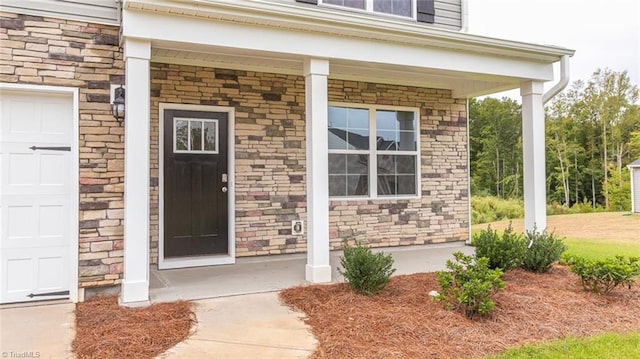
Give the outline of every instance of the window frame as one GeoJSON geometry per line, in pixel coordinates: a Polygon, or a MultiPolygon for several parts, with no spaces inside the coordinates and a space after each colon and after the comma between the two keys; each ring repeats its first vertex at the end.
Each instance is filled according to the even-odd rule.
{"type": "MultiPolygon", "coordinates": [[[[369,156],[368,169],[368,185],[369,191],[368,195],[356,196],[329,196],[329,201],[354,200],[390,199],[394,200],[411,199],[421,198],[422,192],[421,174],[422,170],[421,165],[420,107],[414,107],[368,104],[329,101],[328,107],[338,107],[347,108],[364,109],[369,112],[369,150],[329,149],[327,144],[327,157],[331,154],[343,154],[352,155],[365,154],[369,156]],[[416,149],[413,151],[377,150],[377,137],[376,114],[377,110],[398,111],[413,112],[415,117],[416,149]],[[415,194],[385,195],[378,194],[378,155],[406,155],[415,156],[416,173],[415,174],[415,194]]],[[[327,170],[327,184],[329,187],[329,173],[327,170]]],[[[327,120],[327,132],[329,129],[329,117],[327,120]]]]}
{"type": "Polygon", "coordinates": [[[325,3],[325,0],[318,0],[318,5],[329,8],[336,9],[358,12],[358,13],[371,14],[386,16],[397,19],[406,20],[417,20],[417,0],[409,0],[411,3],[411,16],[405,16],[382,12],[374,11],[374,0],[365,0],[365,8],[361,9],[342,5],[338,5],[327,3],[325,3]]]}
{"type": "Polygon", "coordinates": [[[187,117],[174,117],[172,125],[173,127],[173,153],[180,154],[219,154],[219,139],[220,135],[219,130],[219,119],[213,119],[191,118],[187,117]],[[177,135],[176,126],[179,121],[186,121],[188,126],[187,135],[187,147],[189,148],[191,144],[191,122],[198,122],[202,124],[201,145],[201,150],[193,150],[189,149],[185,150],[181,150],[177,149],[177,135]],[[204,123],[211,123],[215,124],[215,150],[204,150],[204,123]]]}

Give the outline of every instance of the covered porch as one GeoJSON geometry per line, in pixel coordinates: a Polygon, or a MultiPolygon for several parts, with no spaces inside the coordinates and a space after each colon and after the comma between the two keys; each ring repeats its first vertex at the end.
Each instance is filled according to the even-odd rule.
{"type": "MultiPolygon", "coordinates": [[[[196,267],[167,270],[159,270],[152,266],[150,270],[150,301],[154,303],[178,300],[192,300],[276,291],[295,286],[309,284],[304,275],[307,256],[303,253],[264,257],[250,257],[238,258],[234,265],[196,267]]],[[[424,272],[432,272],[445,269],[446,261],[452,258],[452,253],[460,251],[466,254],[474,254],[474,248],[462,242],[400,247],[391,247],[373,250],[374,253],[381,251],[394,257],[395,276],[424,272]]],[[[331,251],[330,256],[330,265],[332,269],[332,280],[337,283],[344,280],[338,271],[342,251],[331,251]]]]}
{"type": "MultiPolygon", "coordinates": [[[[124,276],[122,284],[122,303],[149,301],[151,288],[160,292],[172,275],[150,275],[150,239],[152,227],[162,233],[150,209],[153,183],[150,179],[158,169],[152,167],[152,121],[157,115],[152,108],[152,64],[173,65],[286,75],[304,80],[303,91],[290,102],[304,105],[304,160],[306,181],[302,182],[305,207],[306,254],[296,254],[294,260],[268,259],[283,269],[270,274],[282,278],[274,281],[264,278],[253,282],[276,286],[296,282],[329,282],[336,277],[336,256],[330,252],[330,202],[328,188],[327,128],[330,82],[334,80],[426,88],[445,92],[444,103],[464,101],[468,98],[515,88],[521,88],[523,108],[525,211],[527,228],[546,228],[543,83],[554,79],[553,64],[574,52],[561,48],[514,42],[419,26],[390,19],[372,19],[362,16],[345,15],[332,10],[315,10],[296,4],[239,1],[232,3],[190,3],[174,1],[127,1],[123,10],[124,24],[122,31],[126,67],[127,109],[125,123],[125,191],[124,276]]],[[[211,268],[214,277],[219,275],[232,282],[242,264],[258,273],[263,259],[236,259],[236,175],[234,149],[230,146],[228,184],[224,187],[229,199],[229,254],[219,262],[236,265],[211,268]]],[[[190,95],[188,91],[201,91],[202,87],[191,89],[187,86],[171,101],[186,104],[203,103],[190,95]]],[[[191,273],[197,269],[178,269],[174,277],[186,282],[192,281],[194,288],[203,284],[191,273]]],[[[227,104],[230,114],[240,107],[232,98],[227,104]]],[[[249,291],[234,280],[227,288],[249,291]]],[[[232,124],[230,144],[235,142],[232,124]]],[[[421,110],[420,116],[428,117],[429,113],[421,110]]],[[[458,147],[468,150],[466,142],[458,147]]],[[[167,299],[174,294],[164,291],[167,299]]],[[[428,195],[423,190],[417,197],[428,195]]],[[[229,91],[243,91],[241,87],[229,91]]]]}

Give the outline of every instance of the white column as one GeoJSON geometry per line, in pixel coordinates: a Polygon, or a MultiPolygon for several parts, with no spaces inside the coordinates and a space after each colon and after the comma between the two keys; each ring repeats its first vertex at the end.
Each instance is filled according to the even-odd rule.
{"type": "Polygon", "coordinates": [[[126,90],[125,145],[124,229],[124,276],[122,284],[121,303],[128,304],[139,302],[147,303],[149,299],[149,185],[150,167],[149,163],[150,119],[150,67],[149,63],[151,51],[150,42],[141,40],[126,39],[124,45],[126,90]]]}
{"type": "Polygon", "coordinates": [[[523,164],[524,186],[525,229],[529,231],[536,227],[538,231],[546,230],[546,180],[545,157],[545,123],[542,97],[543,93],[543,83],[538,81],[531,81],[521,83],[523,136],[523,164]]]}
{"type": "Polygon", "coordinates": [[[329,262],[329,208],[328,185],[328,101],[327,78],[329,71],[329,61],[320,59],[306,59],[304,65],[305,86],[306,138],[307,191],[307,251],[306,280],[313,283],[331,282],[331,268],[329,262]]]}

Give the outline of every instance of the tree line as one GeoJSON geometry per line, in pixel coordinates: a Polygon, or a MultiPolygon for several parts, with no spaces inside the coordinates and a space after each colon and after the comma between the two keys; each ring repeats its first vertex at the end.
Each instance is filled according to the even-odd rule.
{"type": "MultiPolygon", "coordinates": [[[[608,210],[630,210],[630,188],[629,173],[626,165],[640,157],[640,109],[638,85],[632,83],[627,73],[597,69],[588,81],[577,80],[545,106],[546,138],[547,200],[570,207],[577,203],[588,203],[594,207],[602,207],[608,210]]],[[[473,195],[489,195],[504,198],[522,198],[523,189],[522,168],[522,128],[521,105],[513,99],[506,98],[498,99],[488,97],[481,100],[471,99],[469,103],[469,122],[471,189],[473,195]]]]}

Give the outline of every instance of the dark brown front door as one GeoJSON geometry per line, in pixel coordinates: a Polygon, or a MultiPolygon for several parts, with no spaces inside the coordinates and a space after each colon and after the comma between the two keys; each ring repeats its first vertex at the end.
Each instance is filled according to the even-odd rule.
{"type": "Polygon", "coordinates": [[[164,232],[164,257],[168,258],[222,254],[228,254],[228,201],[227,188],[228,184],[227,141],[228,114],[224,112],[207,112],[180,110],[165,110],[164,115],[164,232]]]}

